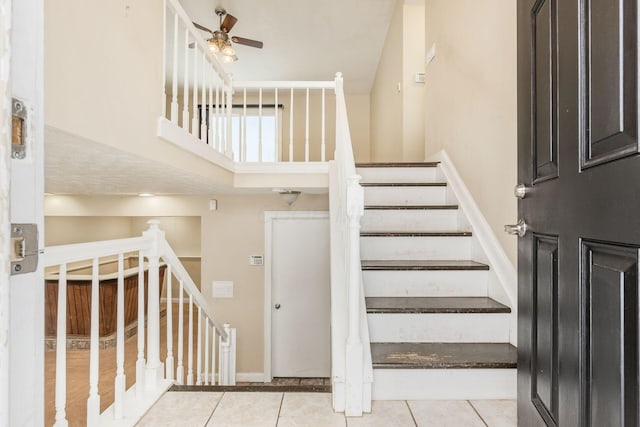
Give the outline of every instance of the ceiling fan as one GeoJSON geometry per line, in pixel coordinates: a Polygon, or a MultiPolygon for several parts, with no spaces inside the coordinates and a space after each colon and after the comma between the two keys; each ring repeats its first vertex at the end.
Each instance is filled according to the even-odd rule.
{"type": "Polygon", "coordinates": [[[215,53],[219,52],[223,53],[222,62],[230,63],[236,61],[237,57],[235,51],[231,42],[257,48],[263,48],[263,42],[236,36],[230,36],[229,33],[237,21],[237,18],[227,13],[223,7],[217,6],[215,12],[219,19],[219,29],[214,31],[193,21],[194,26],[199,29],[207,32],[211,34],[211,38],[207,39],[210,50],[215,53]]]}

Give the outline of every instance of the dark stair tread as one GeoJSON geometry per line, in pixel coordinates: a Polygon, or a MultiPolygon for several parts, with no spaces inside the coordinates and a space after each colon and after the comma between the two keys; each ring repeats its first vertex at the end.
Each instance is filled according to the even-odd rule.
{"type": "Polygon", "coordinates": [[[370,168],[393,167],[437,167],[440,162],[384,162],[380,163],[356,163],[355,166],[359,168],[370,168]]]}
{"type": "Polygon", "coordinates": [[[365,205],[364,208],[366,210],[455,210],[459,209],[458,205],[365,205]]]}
{"type": "Polygon", "coordinates": [[[428,232],[406,231],[379,231],[375,232],[361,232],[361,237],[467,237],[472,236],[472,232],[464,231],[444,231],[428,232]]]}
{"type": "Polygon", "coordinates": [[[371,347],[373,367],[380,369],[441,369],[480,368],[484,369],[507,368],[517,368],[517,349],[510,344],[504,343],[372,343],[371,347]]]}
{"type": "Polygon", "coordinates": [[[361,260],[362,270],[489,270],[489,265],[467,260],[361,260]]]}
{"type": "Polygon", "coordinates": [[[374,182],[367,182],[359,184],[363,187],[446,187],[448,183],[444,182],[430,182],[408,183],[402,182],[398,183],[394,182],[393,183],[387,182],[382,183],[374,182]]]}
{"type": "Polygon", "coordinates": [[[510,308],[488,297],[366,297],[366,303],[367,313],[473,313],[511,313],[510,308]]]}

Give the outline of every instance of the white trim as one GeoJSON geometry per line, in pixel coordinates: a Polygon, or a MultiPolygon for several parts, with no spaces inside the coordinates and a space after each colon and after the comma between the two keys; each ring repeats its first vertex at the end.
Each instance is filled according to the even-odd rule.
{"type": "Polygon", "coordinates": [[[236,163],[234,169],[234,173],[239,174],[273,173],[284,174],[328,174],[329,166],[328,162],[278,162],[274,163],[247,162],[243,163],[236,163]]]}
{"type": "Polygon", "coordinates": [[[272,254],[273,232],[273,221],[277,219],[310,219],[329,218],[329,211],[264,211],[265,229],[265,243],[264,270],[265,274],[264,279],[265,284],[264,293],[264,365],[263,382],[271,382],[272,378],[271,339],[271,308],[272,300],[271,296],[272,292],[272,254]]]}
{"type": "Polygon", "coordinates": [[[430,157],[428,161],[439,161],[441,170],[448,184],[454,193],[460,206],[472,228],[475,236],[484,251],[490,265],[510,302],[511,312],[511,329],[510,340],[512,344],[517,345],[517,271],[509,259],[490,226],[445,150],[441,150],[430,157]]]}
{"type": "Polygon", "coordinates": [[[329,81],[233,81],[233,89],[258,89],[262,88],[267,89],[322,89],[335,89],[336,85],[334,80],[329,81]]]}
{"type": "Polygon", "coordinates": [[[264,373],[260,372],[241,372],[236,374],[236,381],[239,382],[263,382],[264,378],[264,373]]]}

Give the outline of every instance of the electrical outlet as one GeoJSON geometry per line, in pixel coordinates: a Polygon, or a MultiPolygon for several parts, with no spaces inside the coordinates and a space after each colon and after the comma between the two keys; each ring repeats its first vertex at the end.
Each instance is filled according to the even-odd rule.
{"type": "Polygon", "coordinates": [[[421,84],[425,83],[425,73],[423,72],[419,72],[415,73],[415,83],[421,83],[421,84]]]}

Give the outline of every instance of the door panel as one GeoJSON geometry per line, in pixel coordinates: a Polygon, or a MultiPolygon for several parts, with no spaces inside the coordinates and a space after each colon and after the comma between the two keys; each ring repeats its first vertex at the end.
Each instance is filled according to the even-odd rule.
{"type": "Polygon", "coordinates": [[[638,248],[588,242],[583,242],[584,293],[587,298],[585,323],[586,351],[585,356],[587,396],[586,408],[590,426],[614,425],[627,426],[637,426],[638,394],[638,338],[638,248]]]}
{"type": "Polygon", "coordinates": [[[638,153],[638,120],[637,97],[638,78],[637,55],[637,2],[630,0],[585,0],[582,5],[584,16],[582,33],[584,46],[581,59],[584,69],[584,98],[581,106],[584,127],[583,168],[625,156],[638,153]]]}
{"type": "Polygon", "coordinates": [[[638,249],[640,245],[640,159],[638,153],[638,61],[637,2],[625,0],[525,0],[518,3],[518,178],[530,189],[518,205],[519,217],[527,223],[529,231],[518,243],[519,328],[518,387],[518,426],[638,426],[639,393],[638,388],[638,315],[638,249]],[[550,164],[555,166],[553,173],[543,168],[550,164]]]}

